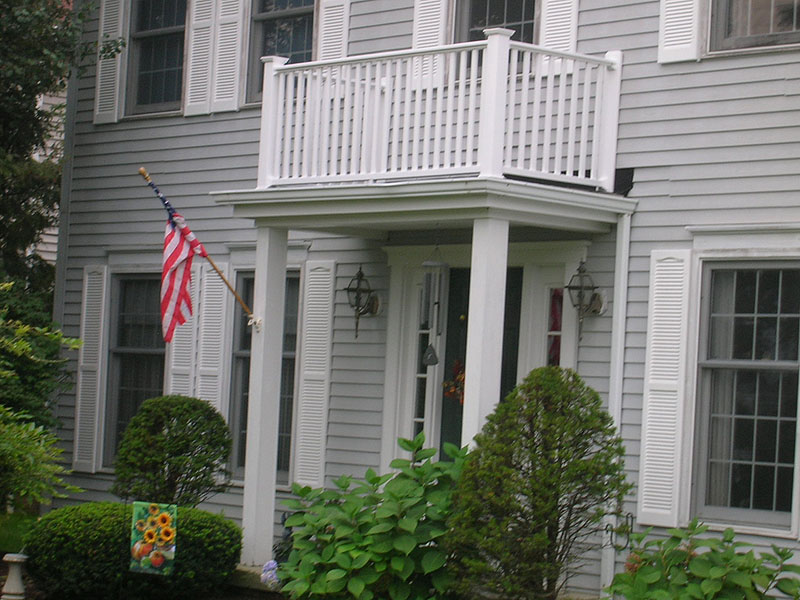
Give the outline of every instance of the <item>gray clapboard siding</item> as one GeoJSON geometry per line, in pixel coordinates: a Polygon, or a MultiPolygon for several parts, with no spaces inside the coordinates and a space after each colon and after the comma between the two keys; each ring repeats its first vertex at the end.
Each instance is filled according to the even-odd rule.
{"type": "Polygon", "coordinates": [[[350,27],[349,54],[353,55],[410,48],[412,44],[413,10],[414,0],[352,0],[350,7],[350,27]]]}

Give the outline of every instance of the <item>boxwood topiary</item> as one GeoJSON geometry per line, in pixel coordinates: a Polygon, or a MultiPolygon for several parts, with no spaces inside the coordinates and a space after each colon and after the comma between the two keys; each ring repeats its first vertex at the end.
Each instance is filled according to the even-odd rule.
{"type": "Polygon", "coordinates": [[[53,510],[42,518],[25,537],[26,569],[37,587],[49,597],[66,600],[82,598],[112,598],[121,600],[203,598],[223,585],[238,565],[241,548],[241,531],[236,525],[224,517],[194,508],[179,508],[177,542],[174,571],[169,577],[129,572],[132,506],[118,503],[87,503],[53,510]]]}
{"type": "Polygon", "coordinates": [[[195,506],[211,495],[223,491],[229,483],[229,475],[226,468],[232,442],[229,429],[222,415],[213,407],[201,399],[175,395],[152,398],[145,401],[131,420],[122,437],[115,463],[116,480],[111,491],[122,498],[185,506],[195,506]]]}

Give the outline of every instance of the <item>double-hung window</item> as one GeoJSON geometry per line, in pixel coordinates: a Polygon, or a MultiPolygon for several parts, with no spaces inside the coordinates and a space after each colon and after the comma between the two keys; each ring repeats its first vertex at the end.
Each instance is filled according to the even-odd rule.
{"type": "Polygon", "coordinates": [[[710,50],[717,51],[766,46],[800,43],[800,0],[714,0],[712,5],[711,24],[711,37],[710,50]]]}
{"type": "Polygon", "coordinates": [[[290,63],[309,62],[312,58],[314,15],[314,0],[253,0],[248,86],[248,101],[259,101],[263,82],[263,69],[260,58],[264,56],[280,56],[287,57],[290,63]]]}
{"type": "Polygon", "coordinates": [[[523,42],[533,43],[536,36],[535,28],[536,6],[534,0],[465,0],[458,3],[457,14],[457,29],[460,33],[460,38],[465,41],[485,40],[483,29],[501,26],[515,31],[512,39],[523,42]]]}
{"type": "Polygon", "coordinates": [[[185,0],[136,0],[133,5],[130,39],[130,54],[128,112],[140,113],[176,110],[181,106],[183,83],[184,43],[187,6],[185,0]]]}
{"type": "Polygon", "coordinates": [[[796,471],[797,415],[800,327],[800,269],[785,263],[706,263],[703,274],[703,304],[699,369],[698,410],[698,458],[695,502],[698,515],[705,520],[788,528],[796,501],[794,494],[796,471]]]}
{"type": "Polygon", "coordinates": [[[160,279],[158,275],[120,275],[112,280],[111,315],[110,364],[107,391],[106,426],[104,462],[105,466],[111,466],[122,434],[144,400],[163,394],[165,347],[161,331],[160,308],[160,279]]]}
{"type": "MultiPolygon", "coordinates": [[[[291,447],[298,320],[299,292],[299,278],[297,273],[288,273],[286,281],[283,345],[280,394],[280,409],[278,433],[277,484],[288,484],[291,458],[291,447]]],[[[236,478],[243,479],[246,453],[247,417],[250,364],[251,329],[240,306],[236,307],[232,363],[232,393],[231,397],[230,422],[234,440],[232,457],[232,469],[236,478]]],[[[254,283],[254,276],[252,272],[240,272],[237,279],[237,288],[242,297],[248,305],[252,307],[254,283]]]]}

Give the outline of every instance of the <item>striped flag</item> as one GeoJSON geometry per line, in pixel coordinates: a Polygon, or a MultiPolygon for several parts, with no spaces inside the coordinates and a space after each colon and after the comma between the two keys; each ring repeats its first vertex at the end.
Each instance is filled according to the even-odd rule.
{"type": "Polygon", "coordinates": [[[208,253],[186,224],[184,218],[174,211],[171,206],[165,203],[169,215],[165,232],[161,287],[161,313],[164,342],[171,342],[175,327],[184,323],[192,313],[190,290],[192,261],[195,254],[206,257],[208,253]]]}

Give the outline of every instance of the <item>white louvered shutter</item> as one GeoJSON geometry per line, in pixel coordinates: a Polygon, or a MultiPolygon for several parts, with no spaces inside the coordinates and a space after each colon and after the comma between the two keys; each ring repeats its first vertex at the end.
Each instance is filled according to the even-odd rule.
{"type": "MultiPolygon", "coordinates": [[[[120,98],[121,56],[118,54],[110,58],[102,58],[98,55],[96,70],[96,83],[94,117],[94,123],[98,124],[118,122],[120,112],[120,98]]],[[[99,36],[100,45],[105,40],[113,40],[119,38],[123,35],[123,16],[124,4],[123,0],[103,0],[100,11],[99,36]]]]}
{"type": "MultiPolygon", "coordinates": [[[[225,331],[227,299],[227,289],[224,282],[209,264],[203,264],[199,298],[198,315],[197,380],[196,395],[214,406],[217,410],[222,411],[222,377],[225,360],[225,331]]],[[[227,270],[227,266],[224,262],[216,264],[224,274],[227,270]]]]}
{"type": "Polygon", "coordinates": [[[193,264],[192,271],[191,300],[195,314],[182,325],[177,325],[174,331],[172,341],[168,346],[167,366],[168,365],[165,389],[165,393],[170,394],[189,396],[195,396],[195,363],[197,328],[198,319],[196,315],[198,300],[197,288],[200,280],[200,269],[197,264],[193,264]]]}
{"type": "Polygon", "coordinates": [[[414,48],[428,48],[443,45],[445,41],[446,23],[446,0],[415,0],[412,42],[414,48]]]}
{"type": "Polygon", "coordinates": [[[106,314],[107,296],[107,266],[85,266],[84,272],[80,339],[83,341],[79,354],[76,396],[75,434],[73,461],[73,470],[83,472],[95,472],[99,466],[101,421],[102,413],[101,399],[105,394],[101,393],[102,374],[105,363],[106,314]]]}
{"type": "Polygon", "coordinates": [[[188,41],[186,87],[184,115],[208,114],[210,108],[210,92],[212,72],[213,48],[213,28],[215,5],[215,0],[194,0],[190,5],[188,41]]]}
{"type": "Polygon", "coordinates": [[[660,8],[658,56],[658,63],[666,63],[695,60],[699,58],[700,45],[699,40],[699,26],[700,0],[661,0],[660,8]]]}
{"type": "Polygon", "coordinates": [[[299,484],[317,487],[324,485],[324,471],[328,405],[330,382],[335,266],[334,261],[308,261],[306,265],[301,327],[298,403],[296,412],[294,478],[299,484]]]}
{"type": "Polygon", "coordinates": [[[685,384],[686,378],[688,299],[691,251],[687,250],[656,250],[651,253],[649,307],[645,369],[639,487],[638,492],[638,520],[640,524],[670,527],[679,525],[679,495],[688,483],[681,463],[686,395],[685,384]]]}
{"type": "Polygon", "coordinates": [[[348,48],[349,22],[349,0],[322,0],[320,8],[320,21],[318,29],[318,47],[317,60],[323,60],[341,58],[347,56],[348,48]]]}
{"type": "MultiPolygon", "coordinates": [[[[446,24],[446,0],[415,0],[412,39],[413,49],[431,48],[445,44],[446,24]]],[[[414,59],[413,71],[415,78],[422,77],[421,87],[426,87],[430,84],[439,85],[444,75],[443,55],[421,57],[414,59]],[[427,77],[433,77],[433,82],[428,82],[427,77]]]]}
{"type": "Polygon", "coordinates": [[[539,37],[539,45],[554,50],[566,52],[575,52],[577,47],[578,0],[543,0],[541,11],[541,21],[539,37]]]}
{"type": "Polygon", "coordinates": [[[239,84],[243,23],[243,0],[218,0],[216,17],[214,65],[211,94],[211,112],[217,112],[237,110],[239,102],[239,84]]]}

